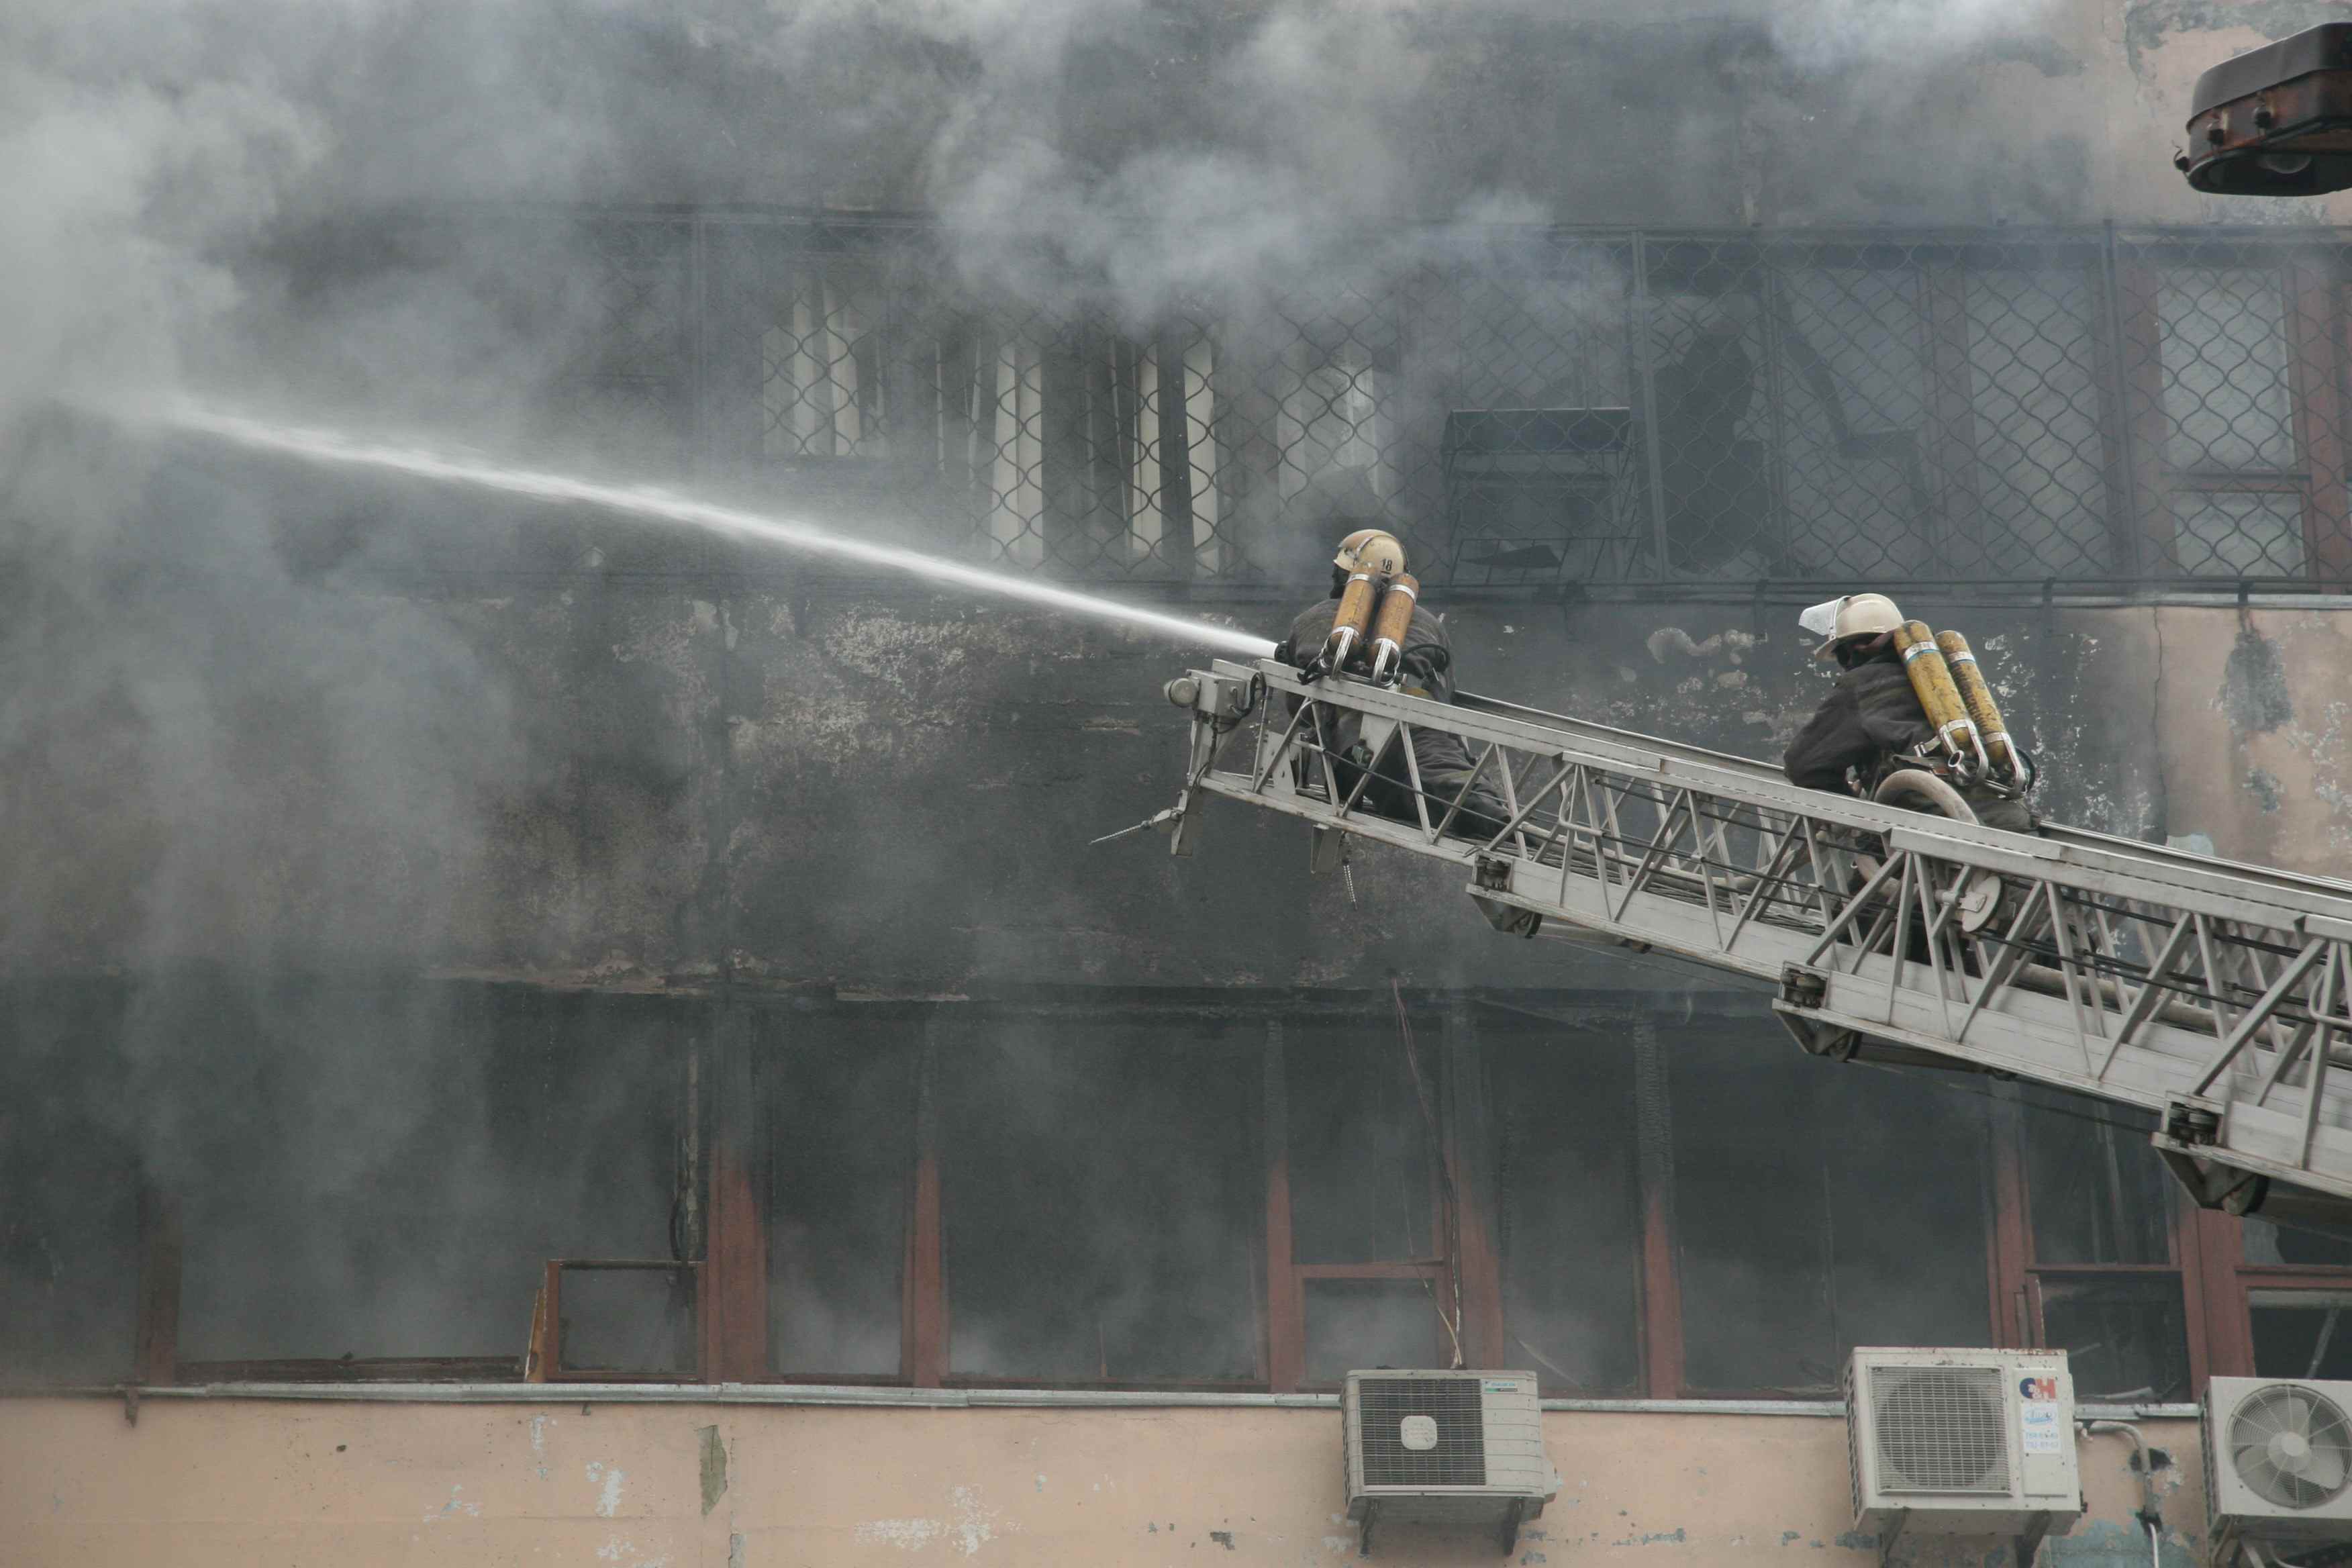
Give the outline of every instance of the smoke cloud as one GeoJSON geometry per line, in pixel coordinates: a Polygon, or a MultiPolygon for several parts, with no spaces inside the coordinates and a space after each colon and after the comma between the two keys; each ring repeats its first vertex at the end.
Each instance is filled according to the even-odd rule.
{"type": "MultiPolygon", "coordinates": [[[[1617,4],[942,0],[904,5],[410,0],[16,0],[0,20],[0,566],[8,682],[0,704],[1,961],[17,973],[102,970],[121,977],[122,1072],[87,1110],[157,1180],[311,1194],[310,1206],[215,1215],[191,1249],[275,1235],[314,1216],[285,1268],[334,1283],[380,1350],[412,1351],[446,1294],[388,1304],[362,1220],[393,1171],[436,1174],[401,1200],[419,1247],[438,1218],[546,1253],[662,1246],[661,1172],[612,1199],[624,1220],[510,1224],[510,1131],[474,1108],[481,1032],[365,990],[297,984],[313,971],[713,971],[729,961],[707,901],[646,915],[641,885],[712,849],[533,838],[547,821],[665,820],[730,743],[683,759],[644,737],[702,692],[677,627],[582,615],[576,646],[513,630],[481,582],[431,597],[383,592],[383,570],[415,567],[433,503],[299,488],[215,458],[165,453],[55,412],[188,392],[389,433],[420,431],[496,448],[562,444],[676,465],[675,432],[580,433],[564,400],[597,356],[612,280],[565,209],[759,204],[934,212],[959,278],[1047,317],[1105,306],[1133,325],[1181,306],[1240,315],[1513,244],[1496,226],[1849,217],[1891,189],[1921,209],[1995,185],[1936,129],[1859,140],[1865,166],[1801,157],[1814,109],[1867,83],[1832,129],[1841,139],[1950,59],[2032,34],[2041,4],[1732,4],[1634,20],[1617,4]],[[626,653],[631,681],[604,715],[582,717],[543,664],[626,653]],[[526,862],[571,893],[523,910],[488,908],[497,863],[526,862]],[[260,1099],[229,1093],[249,1068],[276,1086],[260,1099]]],[[[276,1342],[236,1283],[192,1278],[191,1342],[232,1355],[276,1342]]],[[[50,1255],[47,1237],[126,1223],[121,1204],[60,1191],[18,1208],[51,1216],[0,1250],[0,1276],[50,1255]]],[[[1596,275],[1547,297],[1555,331],[1622,308],[1622,280],[1596,275]]],[[[446,503],[501,539],[524,525],[446,503]]]]}
{"type": "MultiPolygon", "coordinates": [[[[1751,2],[1638,24],[1599,4],[1569,10],[1507,0],[1194,6],[1133,0],[940,0],[889,7],[849,1],[484,5],[459,0],[238,0],[177,6],[149,0],[31,0],[0,19],[0,191],[8,201],[0,249],[13,284],[0,317],[16,351],[0,378],[0,419],[60,394],[135,391],[180,373],[250,386],[334,381],[357,413],[405,400],[476,421],[563,351],[543,299],[520,319],[484,253],[425,254],[385,216],[456,205],[770,202],[931,210],[945,218],[962,269],[1042,306],[1097,288],[1142,317],[1181,297],[1277,289],[1339,261],[1410,260],[1394,221],[1736,221],[1788,215],[1740,211],[1739,165],[1773,163],[1817,116],[1903,100],[1957,58],[2027,45],[2050,0],[1751,2]],[[1562,148],[1632,134],[1639,153],[1563,158],[1562,148]],[[1741,146],[1778,126],[1787,148],[1741,146]]],[[[1916,130],[1843,150],[1855,179],[1885,186],[1916,163],[1956,163],[1948,139],[1916,130]]],[[[1791,184],[1797,216],[1822,193],[1791,184]]]]}

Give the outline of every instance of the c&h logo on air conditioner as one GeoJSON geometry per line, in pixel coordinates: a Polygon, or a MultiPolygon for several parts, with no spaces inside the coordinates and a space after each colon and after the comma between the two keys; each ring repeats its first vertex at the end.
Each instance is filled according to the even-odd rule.
{"type": "Polygon", "coordinates": [[[2057,1380],[2052,1376],[2029,1376],[2020,1380],[2019,1389],[2022,1397],[2029,1401],[2054,1401],[2057,1397],[2057,1380]]]}

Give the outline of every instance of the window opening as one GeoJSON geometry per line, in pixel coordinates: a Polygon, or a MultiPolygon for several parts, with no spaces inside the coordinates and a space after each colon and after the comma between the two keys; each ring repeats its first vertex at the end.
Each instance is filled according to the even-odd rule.
{"type": "Polygon", "coordinates": [[[1692,1390],[1827,1394],[1840,1386],[1845,1355],[1856,1344],[1981,1344],[1990,1343],[1985,1102],[1920,1076],[1837,1067],[1786,1050],[1760,1019],[1702,1035],[1665,1030],[1674,1108],[1675,1196],[1686,1383],[1692,1390]]]}
{"type": "Polygon", "coordinates": [[[902,1278],[915,1159],[916,1099],[923,1024],[905,1016],[862,1018],[835,1015],[785,1015],[764,1025],[759,1058],[767,1120],[762,1140],[768,1173],[770,1365],[781,1376],[896,1377],[902,1371],[902,1278]]]}
{"type": "Polygon", "coordinates": [[[1055,1020],[1024,1016],[983,1022],[941,1059],[940,1096],[951,1373],[965,1378],[1085,1383],[1251,1383],[1259,1379],[1254,1275],[1262,1188],[1256,1142],[1255,1049],[1230,1043],[1218,1025],[1191,1021],[1055,1020]]]}
{"type": "Polygon", "coordinates": [[[1508,1361],[1535,1367],[1545,1388],[1598,1394],[1633,1391],[1640,1384],[1640,1293],[1642,1238],[1633,1050],[1621,1031],[1502,1026],[1489,1016],[1482,1019],[1479,1043],[1488,1076],[1488,1100],[1496,1127],[1497,1217],[1508,1361]]]}
{"type": "Polygon", "coordinates": [[[2174,1401],[2191,1397],[2189,1323],[2174,1231],[2177,1221],[2173,1184],[2147,1139],[2154,1121],[2143,1113],[2034,1085],[2021,1090],[2019,1123],[2027,1222],[2029,1326],[2036,1343],[2067,1350],[2078,1398],[2122,1401],[2174,1401]]]}

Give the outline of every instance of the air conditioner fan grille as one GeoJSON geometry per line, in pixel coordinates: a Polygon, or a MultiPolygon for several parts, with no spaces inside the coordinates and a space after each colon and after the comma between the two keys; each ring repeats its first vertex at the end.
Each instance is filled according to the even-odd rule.
{"type": "Polygon", "coordinates": [[[1481,1383],[1476,1376],[1436,1379],[1362,1379],[1359,1384],[1359,1414],[1364,1483],[1373,1487],[1482,1486],[1486,1483],[1481,1383]],[[1405,1447],[1401,1433],[1404,1417],[1417,1415],[1433,1418],[1438,1431],[1434,1447],[1418,1451],[1405,1447]]]}
{"type": "Polygon", "coordinates": [[[2229,1459],[2238,1479],[2258,1496],[2274,1506],[2300,1510],[2316,1507],[2340,1495],[2352,1479],[2352,1426],[2340,1407],[2313,1388],[2278,1383],[2252,1391],[2231,1411],[2228,1426],[2229,1459]]]}
{"type": "Polygon", "coordinates": [[[1890,1492],[2000,1494],[2012,1489],[2000,1369],[1993,1366],[1958,1367],[1876,1366],[1867,1372],[1879,1489],[1890,1492]]]}

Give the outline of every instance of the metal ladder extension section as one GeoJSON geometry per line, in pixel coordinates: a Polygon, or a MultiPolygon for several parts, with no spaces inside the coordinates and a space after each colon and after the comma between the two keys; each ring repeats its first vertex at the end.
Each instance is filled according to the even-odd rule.
{"type": "Polygon", "coordinates": [[[1499,929],[1661,950],[1777,986],[1776,1011],[1812,1053],[1967,1068],[2035,1080],[2156,1112],[2156,1145],[2202,1204],[2334,1220],[2352,1214],[2352,883],[2281,872],[2053,825],[2041,837],[2010,834],[1793,785],[1768,764],[1465,694],[1450,706],[1338,676],[1309,684],[1285,664],[1220,660],[1169,685],[1192,722],[1188,781],[1172,819],[1175,852],[1186,854],[1199,795],[1220,795],[1305,819],[1327,864],[1346,833],[1461,867],[1472,898],[1499,929]],[[1425,730],[1456,736],[1510,817],[1497,830],[1465,837],[1461,789],[1423,789],[1410,737],[1425,730]],[[1359,740],[1402,778],[1387,786],[1336,754],[1359,740]]]}

